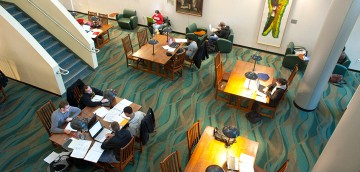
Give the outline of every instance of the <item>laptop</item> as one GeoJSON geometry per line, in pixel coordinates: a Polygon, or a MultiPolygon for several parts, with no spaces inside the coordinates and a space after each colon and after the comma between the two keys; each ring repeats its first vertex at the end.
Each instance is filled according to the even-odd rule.
{"type": "Polygon", "coordinates": [[[87,126],[89,130],[93,125],[94,125],[97,119],[96,114],[93,114],[93,115],[88,122],[87,126]]]}
{"type": "Polygon", "coordinates": [[[149,24],[153,24],[154,23],[154,19],[150,17],[147,17],[147,23],[149,24]]]}
{"type": "Polygon", "coordinates": [[[180,44],[176,42],[172,39],[174,38],[169,38],[168,43],[168,45],[172,48],[177,48],[179,45],[180,44]]]}
{"type": "Polygon", "coordinates": [[[97,120],[95,124],[89,128],[89,133],[91,137],[95,140],[100,142],[104,142],[105,138],[106,140],[106,135],[107,133],[111,133],[112,132],[108,129],[104,128],[99,120],[97,120]]]}

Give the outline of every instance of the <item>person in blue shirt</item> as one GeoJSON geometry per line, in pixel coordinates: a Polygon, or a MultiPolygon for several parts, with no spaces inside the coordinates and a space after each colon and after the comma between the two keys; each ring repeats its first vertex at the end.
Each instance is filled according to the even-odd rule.
{"type": "Polygon", "coordinates": [[[66,101],[64,100],[59,103],[59,108],[52,113],[51,118],[51,125],[50,132],[53,133],[61,133],[70,134],[71,132],[70,130],[64,129],[62,128],[66,122],[70,122],[74,117],[78,116],[81,112],[81,111],[79,108],[68,105],[70,104],[66,101]]]}

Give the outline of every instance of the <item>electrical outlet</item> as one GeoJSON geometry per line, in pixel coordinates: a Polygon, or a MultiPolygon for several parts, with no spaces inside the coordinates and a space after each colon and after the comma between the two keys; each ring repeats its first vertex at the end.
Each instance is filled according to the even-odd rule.
{"type": "Polygon", "coordinates": [[[360,63],[360,58],[359,59],[358,57],[357,62],[360,63]]]}

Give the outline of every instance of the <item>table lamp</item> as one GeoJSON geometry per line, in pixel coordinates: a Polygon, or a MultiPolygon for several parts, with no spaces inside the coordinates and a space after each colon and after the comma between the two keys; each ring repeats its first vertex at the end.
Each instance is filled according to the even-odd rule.
{"type": "Polygon", "coordinates": [[[258,79],[258,75],[254,72],[252,71],[247,72],[245,73],[245,77],[249,80],[247,88],[249,89],[250,85],[250,82],[255,80],[258,79]]]}
{"type": "Polygon", "coordinates": [[[252,71],[255,71],[255,66],[257,62],[258,61],[262,60],[262,57],[258,55],[254,55],[256,54],[252,55],[252,57],[251,58],[255,61],[254,66],[252,71]]]}
{"type": "Polygon", "coordinates": [[[153,39],[151,39],[147,42],[152,45],[153,45],[153,51],[152,55],[155,55],[154,50],[154,45],[158,43],[158,41],[152,38],[153,39]]]}
{"type": "Polygon", "coordinates": [[[239,130],[234,126],[225,126],[222,130],[223,134],[227,137],[228,137],[228,140],[226,144],[226,147],[229,147],[233,142],[234,144],[235,140],[239,134],[239,130]]]}
{"type": "Polygon", "coordinates": [[[170,27],[167,27],[162,30],[168,34],[166,34],[167,36],[166,42],[168,42],[168,36],[170,32],[171,34],[172,30],[170,27]]]}
{"type": "Polygon", "coordinates": [[[218,165],[211,165],[207,167],[205,172],[225,172],[223,168],[222,168],[218,165]]]}

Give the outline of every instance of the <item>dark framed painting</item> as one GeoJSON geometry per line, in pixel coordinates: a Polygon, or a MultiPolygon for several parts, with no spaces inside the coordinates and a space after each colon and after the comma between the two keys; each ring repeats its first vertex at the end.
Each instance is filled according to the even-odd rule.
{"type": "Polygon", "coordinates": [[[203,0],[176,0],[176,12],[191,15],[198,16],[202,16],[202,14],[203,0]]]}

